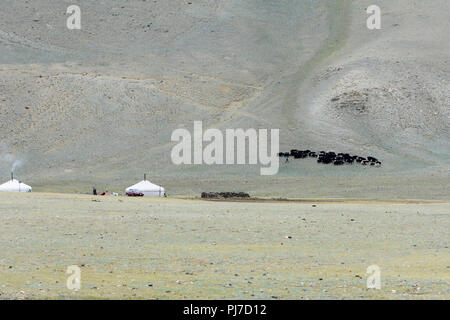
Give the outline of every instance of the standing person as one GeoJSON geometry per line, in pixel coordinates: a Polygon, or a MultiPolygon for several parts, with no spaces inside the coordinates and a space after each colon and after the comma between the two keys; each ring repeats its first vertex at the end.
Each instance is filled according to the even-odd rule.
{"type": "Polygon", "coordinates": [[[289,161],[289,156],[286,156],[285,159],[285,163],[288,163],[289,161]]]}
{"type": "Polygon", "coordinates": [[[95,187],[93,189],[93,195],[97,196],[95,195],[97,195],[97,191],[95,187]]]}

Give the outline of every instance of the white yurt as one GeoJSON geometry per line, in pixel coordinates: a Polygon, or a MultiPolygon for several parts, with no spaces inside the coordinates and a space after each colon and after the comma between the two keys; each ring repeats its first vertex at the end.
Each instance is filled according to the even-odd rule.
{"type": "Polygon", "coordinates": [[[126,189],[126,193],[134,192],[137,193],[142,193],[144,196],[149,197],[164,197],[165,195],[165,190],[163,187],[156,185],[152,183],[146,179],[146,175],[144,175],[144,180],[132,186],[131,186],[126,189]]]}
{"type": "Polygon", "coordinates": [[[30,192],[32,191],[32,187],[23,183],[22,182],[17,180],[12,176],[10,181],[7,182],[1,185],[0,186],[0,192],[4,191],[7,192],[30,192]]]}

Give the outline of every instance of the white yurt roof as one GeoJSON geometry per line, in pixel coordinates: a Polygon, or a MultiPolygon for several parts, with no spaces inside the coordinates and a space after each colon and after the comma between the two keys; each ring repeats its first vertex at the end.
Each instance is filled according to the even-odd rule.
{"type": "Polygon", "coordinates": [[[164,192],[165,190],[163,187],[156,185],[147,180],[144,180],[134,185],[127,188],[126,191],[127,192],[131,190],[135,190],[141,192],[160,192],[158,191],[164,192]]]}
{"type": "Polygon", "coordinates": [[[33,189],[29,186],[15,179],[13,179],[1,185],[0,186],[0,191],[19,192],[31,192],[32,190],[33,189]]]}

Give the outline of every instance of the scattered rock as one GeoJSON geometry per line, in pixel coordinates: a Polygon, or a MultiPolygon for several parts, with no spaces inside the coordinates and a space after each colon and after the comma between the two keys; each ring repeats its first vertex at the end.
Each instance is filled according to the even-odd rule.
{"type": "Polygon", "coordinates": [[[202,192],[201,194],[201,198],[215,198],[219,199],[226,198],[250,198],[250,196],[248,193],[240,192],[202,192]]]}

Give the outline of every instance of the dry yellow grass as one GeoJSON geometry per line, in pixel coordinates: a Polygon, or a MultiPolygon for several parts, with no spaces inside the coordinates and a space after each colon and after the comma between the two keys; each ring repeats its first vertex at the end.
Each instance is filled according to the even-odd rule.
{"type": "Polygon", "coordinates": [[[128,299],[252,299],[263,298],[294,299],[374,299],[450,299],[450,256],[448,248],[450,213],[450,202],[316,202],[311,199],[307,202],[217,202],[169,198],[161,199],[108,197],[62,194],[20,194],[0,193],[0,244],[2,248],[0,259],[0,298],[51,299],[99,298],[128,299]],[[66,270],[69,265],[78,265],[82,269],[81,290],[76,292],[66,289],[66,270]],[[378,265],[381,270],[382,290],[366,290],[366,268],[371,265],[378,265]]]}

